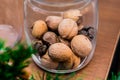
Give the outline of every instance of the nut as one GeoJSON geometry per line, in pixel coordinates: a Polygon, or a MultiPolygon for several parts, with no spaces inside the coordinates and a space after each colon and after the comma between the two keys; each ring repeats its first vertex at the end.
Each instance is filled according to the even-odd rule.
{"type": "Polygon", "coordinates": [[[43,56],[46,52],[48,48],[46,44],[45,46],[41,40],[37,41],[33,41],[33,48],[37,50],[40,56],[43,56]]]}
{"type": "Polygon", "coordinates": [[[71,56],[71,58],[64,62],[63,61],[63,65],[64,69],[72,69],[73,65],[73,58],[71,56]]]}
{"type": "Polygon", "coordinates": [[[73,21],[78,21],[80,17],[81,16],[83,15],[79,12],[81,11],[76,9],[72,9],[70,10],[69,10],[63,13],[63,18],[69,18],[75,20],[73,21]]]}
{"type": "Polygon", "coordinates": [[[62,62],[67,60],[71,58],[69,57],[71,57],[73,53],[69,47],[63,43],[57,43],[53,44],[49,47],[48,52],[48,53],[52,60],[59,61],[57,62],[62,62]]]}
{"type": "Polygon", "coordinates": [[[78,27],[79,26],[83,23],[83,16],[82,15],[78,17],[80,18],[77,20],[78,27]]]}
{"type": "Polygon", "coordinates": [[[69,59],[66,61],[59,63],[58,69],[63,70],[72,69],[73,65],[73,59],[71,55],[70,59],[69,59]]]}
{"type": "Polygon", "coordinates": [[[61,37],[59,36],[58,38],[59,42],[63,43],[70,47],[70,42],[69,42],[61,37]]]}
{"type": "Polygon", "coordinates": [[[48,29],[46,24],[43,20],[39,20],[37,21],[33,24],[32,35],[37,38],[39,38],[46,32],[47,32],[48,29]]]}
{"type": "Polygon", "coordinates": [[[49,69],[56,69],[57,68],[59,63],[54,61],[49,57],[48,52],[42,57],[41,57],[40,61],[43,66],[49,69]]]}
{"type": "Polygon", "coordinates": [[[82,35],[78,35],[74,37],[71,42],[71,47],[74,53],[79,56],[84,57],[90,54],[90,53],[92,49],[92,45],[90,41],[86,36],[82,35]]]}
{"type": "Polygon", "coordinates": [[[78,31],[78,27],[76,23],[76,22],[71,19],[63,19],[59,25],[58,27],[58,31],[61,37],[67,39],[72,39],[73,37],[77,35],[78,31]]]}
{"type": "Polygon", "coordinates": [[[81,58],[77,56],[76,56],[74,53],[72,57],[73,59],[73,69],[78,67],[80,65],[81,59],[81,58]]]}
{"type": "Polygon", "coordinates": [[[95,34],[95,29],[93,27],[89,26],[85,26],[85,27],[78,31],[78,34],[82,34],[88,37],[90,40],[91,42],[94,38],[95,34]]]}
{"type": "Polygon", "coordinates": [[[82,24],[78,26],[78,32],[83,29],[84,25],[83,26],[82,24]]]}
{"type": "Polygon", "coordinates": [[[40,46],[43,46],[43,42],[40,40],[33,40],[32,43],[34,49],[38,50],[40,46]]]}
{"type": "Polygon", "coordinates": [[[66,61],[59,63],[58,69],[62,70],[73,69],[77,68],[80,64],[81,60],[81,58],[77,56],[74,54],[70,57],[71,58],[66,61]]]}
{"type": "Polygon", "coordinates": [[[43,40],[49,43],[49,44],[53,44],[57,42],[58,41],[57,36],[54,32],[49,32],[51,31],[47,32],[43,35],[43,40]]]}
{"type": "Polygon", "coordinates": [[[46,18],[46,22],[48,26],[51,30],[57,30],[58,28],[59,23],[61,22],[63,18],[58,16],[49,16],[46,18]]]}

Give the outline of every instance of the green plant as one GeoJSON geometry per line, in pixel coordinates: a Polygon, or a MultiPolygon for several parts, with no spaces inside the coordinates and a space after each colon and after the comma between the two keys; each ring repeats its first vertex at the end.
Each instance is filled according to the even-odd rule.
{"type": "Polygon", "coordinates": [[[112,71],[111,76],[111,77],[107,79],[110,80],[120,80],[120,72],[119,72],[116,74],[115,75],[112,71]]]}
{"type": "MultiPolygon", "coordinates": [[[[26,80],[26,79],[22,77],[25,73],[24,71],[23,73],[23,69],[29,65],[29,61],[27,59],[31,57],[32,53],[33,54],[37,52],[31,48],[33,47],[30,46],[27,46],[23,44],[16,44],[13,48],[9,47],[7,47],[5,46],[5,42],[2,40],[0,40],[0,80],[26,80]]],[[[32,78],[30,79],[32,80],[32,78]]]]}
{"type": "Polygon", "coordinates": [[[63,78],[64,74],[57,74],[53,75],[49,73],[46,73],[46,79],[44,80],[68,80],[73,77],[74,77],[75,73],[71,73],[68,77],[65,78],[64,76],[63,78]]]}

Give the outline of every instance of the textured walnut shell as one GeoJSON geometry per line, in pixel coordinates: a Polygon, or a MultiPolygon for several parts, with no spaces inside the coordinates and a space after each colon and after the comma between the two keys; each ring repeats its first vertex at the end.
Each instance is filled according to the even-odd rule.
{"type": "Polygon", "coordinates": [[[61,22],[63,18],[58,16],[49,16],[46,18],[46,22],[48,26],[51,30],[57,30],[58,28],[59,23],[61,22]]]}
{"type": "Polygon", "coordinates": [[[71,19],[63,19],[59,25],[58,27],[58,31],[61,37],[67,39],[71,39],[75,36],[77,35],[78,31],[78,27],[76,22],[71,19]]]}
{"type": "Polygon", "coordinates": [[[71,46],[72,50],[76,55],[84,57],[89,55],[92,49],[92,45],[90,41],[86,36],[82,35],[78,35],[74,37],[71,42],[71,46]]]}
{"type": "Polygon", "coordinates": [[[65,11],[63,14],[63,18],[69,18],[75,20],[73,21],[78,21],[81,15],[82,16],[81,12],[79,11],[81,10],[74,9],[70,9],[72,10],[65,11]]]}
{"type": "Polygon", "coordinates": [[[45,55],[41,57],[40,61],[43,66],[49,69],[56,69],[58,66],[58,62],[53,61],[49,56],[47,52],[45,55]]]}
{"type": "Polygon", "coordinates": [[[53,32],[49,32],[51,31],[47,32],[43,35],[43,40],[49,43],[49,44],[53,44],[57,42],[58,42],[58,40],[57,35],[53,32]]]}
{"type": "Polygon", "coordinates": [[[46,32],[47,32],[48,29],[46,24],[43,20],[39,20],[35,22],[34,22],[32,31],[32,35],[37,38],[39,38],[46,32]]]}
{"type": "Polygon", "coordinates": [[[49,47],[48,52],[48,53],[52,60],[59,61],[57,62],[62,62],[67,60],[71,58],[69,57],[71,57],[73,53],[69,47],[63,43],[57,43],[53,44],[49,47]]]}

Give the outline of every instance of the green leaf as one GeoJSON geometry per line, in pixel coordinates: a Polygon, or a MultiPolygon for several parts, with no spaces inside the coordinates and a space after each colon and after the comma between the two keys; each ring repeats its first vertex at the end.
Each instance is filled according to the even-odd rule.
{"type": "Polygon", "coordinates": [[[34,75],[30,76],[29,80],[35,80],[33,76],[34,75]]]}
{"type": "Polygon", "coordinates": [[[0,50],[4,49],[5,45],[5,41],[1,39],[0,40],[0,50]]]}
{"type": "Polygon", "coordinates": [[[118,75],[117,80],[120,80],[120,72],[118,72],[118,75]]]}
{"type": "Polygon", "coordinates": [[[54,80],[63,80],[58,77],[61,75],[58,74],[56,74],[54,80]]]}
{"type": "Polygon", "coordinates": [[[0,41],[0,80],[27,80],[23,78],[20,76],[24,75],[24,72],[22,70],[29,65],[30,62],[27,61],[27,59],[31,57],[31,55],[36,53],[36,51],[31,47],[33,46],[28,46],[24,44],[17,44],[13,47],[12,48],[10,47],[5,47],[5,45],[4,41],[0,41]]]}
{"type": "Polygon", "coordinates": [[[53,80],[53,78],[51,74],[49,73],[47,73],[46,76],[46,80],[53,80]]]}
{"type": "Polygon", "coordinates": [[[10,57],[10,55],[6,53],[2,53],[4,54],[0,54],[0,63],[4,63],[9,61],[10,57]]]}

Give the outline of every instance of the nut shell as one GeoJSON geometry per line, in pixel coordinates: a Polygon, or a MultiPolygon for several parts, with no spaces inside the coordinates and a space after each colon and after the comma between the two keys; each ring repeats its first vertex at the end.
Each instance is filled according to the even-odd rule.
{"type": "Polygon", "coordinates": [[[81,58],[75,55],[72,56],[73,60],[73,69],[78,67],[79,66],[81,62],[81,58]]]}
{"type": "Polygon", "coordinates": [[[47,52],[43,57],[41,57],[40,61],[43,66],[49,69],[56,69],[58,66],[58,62],[53,61],[49,56],[47,52]]]}
{"type": "Polygon", "coordinates": [[[46,18],[46,22],[48,26],[51,30],[57,30],[58,28],[59,23],[61,22],[63,18],[58,16],[49,16],[46,18]]]}
{"type": "Polygon", "coordinates": [[[43,40],[49,43],[49,44],[53,44],[57,42],[58,41],[57,36],[54,32],[49,32],[51,31],[47,32],[43,35],[43,40]]]}
{"type": "Polygon", "coordinates": [[[71,39],[75,36],[77,35],[78,31],[78,27],[76,22],[71,19],[63,19],[59,25],[58,27],[58,31],[61,37],[67,39],[71,39]]]}
{"type": "Polygon", "coordinates": [[[65,70],[72,69],[73,65],[73,59],[74,58],[70,57],[71,58],[66,61],[59,63],[58,69],[63,70],[65,70]]]}
{"type": "Polygon", "coordinates": [[[80,16],[82,16],[81,12],[79,12],[81,11],[76,9],[73,9],[69,10],[63,13],[63,18],[69,18],[75,20],[73,21],[78,21],[80,16]]]}
{"type": "Polygon", "coordinates": [[[44,43],[40,40],[37,40],[32,42],[34,50],[35,48],[41,57],[42,56],[46,53],[46,52],[48,48],[48,46],[43,44],[44,43]]]}
{"type": "Polygon", "coordinates": [[[48,29],[46,24],[43,20],[39,20],[37,21],[33,24],[32,35],[37,38],[39,38],[46,32],[47,32],[48,29]]]}
{"type": "Polygon", "coordinates": [[[59,36],[58,38],[59,42],[63,43],[70,47],[70,42],[66,40],[59,36]]]}
{"type": "Polygon", "coordinates": [[[82,35],[78,35],[74,37],[71,42],[71,46],[72,50],[76,55],[84,57],[89,55],[92,49],[92,45],[90,41],[86,36],[82,35]]]}
{"type": "Polygon", "coordinates": [[[52,60],[59,61],[57,62],[62,62],[67,60],[71,58],[69,57],[71,57],[73,53],[69,47],[63,43],[57,43],[53,44],[49,47],[48,52],[48,53],[52,60]]]}
{"type": "Polygon", "coordinates": [[[84,25],[82,25],[82,24],[78,26],[78,29],[79,31],[83,29],[84,25]]]}

